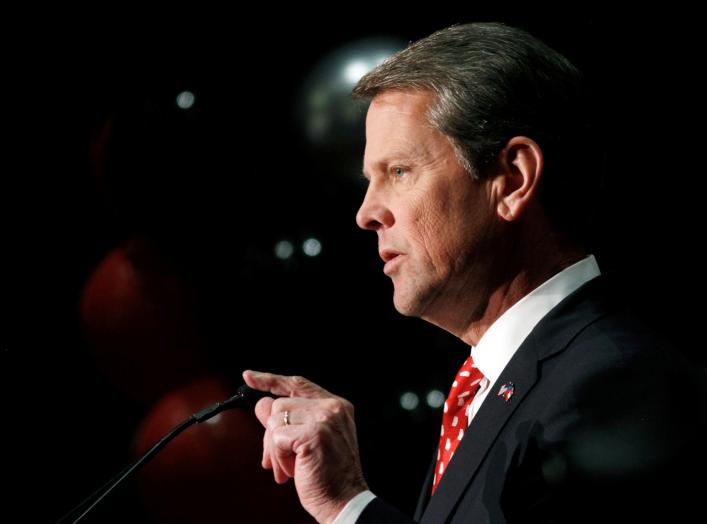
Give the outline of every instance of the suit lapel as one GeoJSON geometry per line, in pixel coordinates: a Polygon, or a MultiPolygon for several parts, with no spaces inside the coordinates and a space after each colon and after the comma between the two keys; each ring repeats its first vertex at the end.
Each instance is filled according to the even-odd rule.
{"type": "MultiPolygon", "coordinates": [[[[437,524],[446,522],[465,490],[476,474],[484,458],[510,417],[518,408],[536,383],[540,361],[564,349],[578,332],[597,319],[607,313],[597,296],[602,296],[603,279],[600,277],[584,285],[564,300],[542,319],[521,345],[490,390],[478,413],[472,421],[465,437],[459,445],[433,496],[425,509],[421,520],[422,524],[437,524]],[[507,401],[498,396],[499,388],[509,382],[514,382],[514,395],[507,401]]],[[[426,489],[431,490],[431,474],[426,481],[426,489]]],[[[418,512],[425,506],[421,497],[418,512]]]]}
{"type": "Polygon", "coordinates": [[[475,475],[483,459],[490,449],[494,441],[509,418],[522,402],[537,380],[537,360],[531,352],[523,352],[519,351],[506,367],[496,383],[492,385],[489,394],[471,423],[464,439],[460,443],[451,461],[425,511],[421,520],[423,524],[445,522],[469,483],[475,475]],[[508,403],[496,394],[501,385],[509,381],[514,383],[514,393],[508,403]]]}
{"type": "Polygon", "coordinates": [[[435,448],[423,485],[417,504],[413,519],[416,521],[420,520],[430,498],[432,486],[434,470],[436,466],[437,458],[437,448],[435,448]]]}

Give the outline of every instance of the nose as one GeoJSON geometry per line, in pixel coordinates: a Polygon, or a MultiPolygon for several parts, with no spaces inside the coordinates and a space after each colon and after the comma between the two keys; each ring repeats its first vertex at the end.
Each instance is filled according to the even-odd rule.
{"type": "Polygon", "coordinates": [[[365,196],[356,216],[356,222],[359,227],[367,230],[378,231],[379,229],[391,227],[394,223],[394,217],[389,207],[384,201],[380,192],[375,189],[372,182],[368,188],[365,196]]]}

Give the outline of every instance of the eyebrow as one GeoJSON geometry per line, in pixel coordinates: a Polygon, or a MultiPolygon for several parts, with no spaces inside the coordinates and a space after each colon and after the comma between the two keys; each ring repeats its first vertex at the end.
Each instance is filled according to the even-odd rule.
{"type": "MultiPolygon", "coordinates": [[[[402,158],[408,158],[416,161],[428,155],[428,151],[423,146],[419,146],[409,149],[400,149],[394,150],[383,158],[375,162],[374,166],[388,166],[400,162],[402,158]]],[[[370,177],[366,171],[365,166],[362,166],[362,175],[365,180],[370,180],[370,177]]]]}

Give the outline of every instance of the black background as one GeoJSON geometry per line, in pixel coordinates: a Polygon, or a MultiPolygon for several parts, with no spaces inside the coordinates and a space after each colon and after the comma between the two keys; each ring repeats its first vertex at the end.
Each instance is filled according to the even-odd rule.
{"type": "MultiPolygon", "coordinates": [[[[469,349],[449,335],[414,319],[400,318],[391,305],[391,286],[381,271],[374,235],[357,229],[353,218],[364,189],[350,173],[357,171],[364,142],[349,142],[334,150],[309,146],[296,113],[302,83],[321,60],[338,47],[366,36],[387,35],[409,42],[456,22],[496,20],[523,26],[565,54],[585,72],[592,88],[603,153],[576,143],[577,162],[607,166],[594,248],[603,270],[617,273],[639,310],[696,365],[704,367],[705,353],[701,338],[703,212],[702,45],[694,14],[679,10],[619,14],[609,9],[525,10],[459,8],[445,12],[364,13],[360,7],[329,7],[317,13],[253,15],[182,11],[167,18],[84,14],[86,22],[30,21],[7,40],[5,71],[6,156],[3,172],[2,328],[3,444],[6,485],[2,508],[24,515],[19,521],[52,521],[126,463],[135,428],[149,407],[127,397],[102,374],[81,332],[80,296],[93,270],[112,249],[136,235],[151,240],[196,295],[193,310],[209,369],[237,385],[241,369],[251,368],[305,375],[356,404],[365,472],[373,490],[411,512],[437,430],[438,414],[424,407],[410,414],[398,408],[402,391],[424,393],[434,386],[446,391],[449,377],[469,349]],[[109,117],[124,126],[116,155],[126,155],[147,103],[157,108],[153,114],[166,153],[157,160],[135,156],[151,167],[131,176],[99,176],[91,153],[109,117]],[[272,256],[273,244],[284,237],[299,242],[312,234],[323,241],[322,256],[282,263],[272,256]],[[177,121],[166,103],[187,87],[199,97],[191,118],[177,121]],[[404,436],[396,446],[382,448],[375,438],[383,432],[404,436]],[[194,140],[186,151],[169,141],[181,129],[194,140]],[[149,205],[129,197],[135,192],[155,197],[149,205]]],[[[131,490],[116,496],[114,521],[149,522],[131,490]]]]}

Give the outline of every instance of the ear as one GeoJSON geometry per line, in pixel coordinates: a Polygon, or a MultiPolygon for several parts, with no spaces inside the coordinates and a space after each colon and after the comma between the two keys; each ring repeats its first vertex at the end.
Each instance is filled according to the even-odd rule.
{"type": "Polygon", "coordinates": [[[496,210],[499,217],[507,221],[512,221],[518,218],[537,194],[540,180],[543,172],[544,160],[542,151],[537,143],[528,137],[517,136],[510,139],[498,156],[496,162],[496,172],[492,180],[492,189],[496,198],[496,210]]]}

